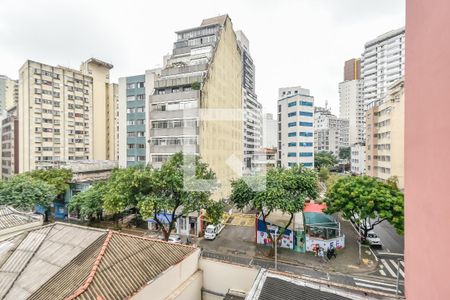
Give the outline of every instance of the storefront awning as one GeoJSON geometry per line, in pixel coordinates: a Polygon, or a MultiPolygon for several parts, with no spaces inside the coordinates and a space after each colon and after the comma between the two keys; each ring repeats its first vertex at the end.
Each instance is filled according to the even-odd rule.
{"type": "MultiPolygon", "coordinates": [[[[160,221],[162,223],[169,224],[172,220],[172,214],[168,213],[161,213],[156,215],[156,219],[160,221]]],[[[148,218],[147,221],[152,223],[156,223],[155,218],[148,218]]]]}

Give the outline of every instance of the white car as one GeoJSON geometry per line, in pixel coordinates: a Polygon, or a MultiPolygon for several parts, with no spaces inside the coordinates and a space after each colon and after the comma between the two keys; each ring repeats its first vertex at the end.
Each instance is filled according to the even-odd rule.
{"type": "Polygon", "coordinates": [[[220,231],[223,225],[219,224],[220,225],[208,225],[206,228],[204,237],[208,240],[214,240],[220,231]]]}
{"type": "Polygon", "coordinates": [[[369,231],[367,235],[366,240],[369,244],[370,246],[377,247],[382,247],[382,244],[380,239],[376,234],[375,232],[371,231],[369,231]]]}
{"type": "MultiPolygon", "coordinates": [[[[177,244],[182,244],[181,239],[179,235],[170,235],[167,241],[167,242],[177,244]]],[[[159,236],[159,239],[164,240],[164,236],[159,236]]]]}

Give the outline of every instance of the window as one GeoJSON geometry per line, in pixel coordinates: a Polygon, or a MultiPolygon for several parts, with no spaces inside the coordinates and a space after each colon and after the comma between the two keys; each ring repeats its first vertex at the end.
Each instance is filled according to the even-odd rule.
{"type": "Polygon", "coordinates": [[[288,122],[288,127],[292,127],[296,126],[296,122],[290,122],[289,124],[288,122]]]}
{"type": "Polygon", "coordinates": [[[288,107],[292,107],[297,105],[297,102],[296,101],[288,103],[288,107]]]}
{"type": "Polygon", "coordinates": [[[313,123],[311,122],[299,122],[299,124],[300,126],[311,127],[313,126],[313,123]]]}
{"type": "Polygon", "coordinates": [[[296,146],[296,142],[290,142],[289,144],[288,142],[288,147],[295,147],[296,146]]]}
{"type": "Polygon", "coordinates": [[[288,113],[288,117],[291,117],[296,116],[296,112],[290,112],[292,113],[288,113]]]}
{"type": "Polygon", "coordinates": [[[138,94],[140,95],[136,95],[136,100],[145,100],[145,94],[138,94]]]}
{"type": "Polygon", "coordinates": [[[288,135],[288,137],[295,137],[296,136],[296,132],[289,132],[288,135]]]}
{"type": "Polygon", "coordinates": [[[305,106],[311,106],[312,107],[313,106],[313,102],[305,101],[300,101],[300,105],[305,106]]]}
{"type": "Polygon", "coordinates": [[[127,96],[127,101],[134,101],[135,100],[135,96],[127,96]]]}
{"type": "Polygon", "coordinates": [[[135,89],[136,86],[135,83],[129,83],[131,84],[127,84],[127,89],[135,89]]]}
{"type": "Polygon", "coordinates": [[[144,82],[138,82],[137,84],[137,88],[144,88],[144,82]]]}
{"type": "Polygon", "coordinates": [[[297,163],[289,162],[288,165],[288,167],[293,167],[297,165],[297,163]]]}
{"type": "Polygon", "coordinates": [[[304,147],[312,147],[313,145],[313,143],[311,142],[301,142],[300,141],[299,146],[304,147]]]}
{"type": "Polygon", "coordinates": [[[286,155],[289,157],[295,157],[298,155],[294,152],[290,152],[286,155]]]}
{"type": "Polygon", "coordinates": [[[313,133],[311,132],[300,132],[299,135],[305,137],[312,137],[313,135],[313,133]]]}
{"type": "Polygon", "coordinates": [[[313,113],[311,112],[300,111],[299,114],[301,116],[308,116],[312,117],[313,115],[313,113]]]}
{"type": "Polygon", "coordinates": [[[309,162],[310,163],[303,163],[301,164],[305,167],[313,167],[313,163],[309,162]]]}
{"type": "Polygon", "coordinates": [[[301,157],[312,157],[313,155],[313,153],[311,152],[300,152],[299,155],[301,157]]]}

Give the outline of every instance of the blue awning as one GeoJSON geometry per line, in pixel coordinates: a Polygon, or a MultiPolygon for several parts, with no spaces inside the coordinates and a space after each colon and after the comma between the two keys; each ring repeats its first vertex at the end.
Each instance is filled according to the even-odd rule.
{"type": "MultiPolygon", "coordinates": [[[[169,223],[172,221],[172,214],[168,213],[161,213],[156,215],[157,220],[158,220],[162,223],[168,224],[169,223]]],[[[155,219],[153,218],[148,218],[147,221],[152,223],[156,223],[155,219]]]]}

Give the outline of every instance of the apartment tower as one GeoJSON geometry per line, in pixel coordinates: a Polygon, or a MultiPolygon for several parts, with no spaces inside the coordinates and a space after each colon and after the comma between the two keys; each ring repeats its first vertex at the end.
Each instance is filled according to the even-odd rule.
{"type": "Polygon", "coordinates": [[[149,127],[150,155],[149,163],[157,168],[172,155],[180,151],[189,154],[200,155],[215,173],[221,186],[214,196],[215,198],[228,197],[230,190],[230,180],[242,176],[243,162],[243,139],[242,60],[237,39],[228,14],[203,20],[201,26],[176,32],[177,38],[171,55],[165,59],[164,67],[154,84],[154,92],[150,99],[149,127]]]}
{"type": "Polygon", "coordinates": [[[320,152],[322,151],[331,152],[337,157],[341,148],[349,147],[349,122],[347,119],[339,118],[331,113],[331,112],[328,108],[316,107],[314,109],[314,148],[315,152],[320,152]]]}
{"type": "Polygon", "coordinates": [[[299,86],[295,87],[279,88],[278,113],[278,154],[277,165],[284,167],[291,167],[298,164],[311,168],[314,167],[314,97],[310,95],[310,91],[299,86]]]}
{"type": "Polygon", "coordinates": [[[405,56],[405,27],[399,29],[390,31],[366,43],[364,51],[361,60],[361,76],[363,80],[363,97],[366,108],[370,107],[374,102],[382,100],[386,95],[388,87],[397,80],[404,76],[405,56]]]}
{"type": "Polygon", "coordinates": [[[18,127],[19,149],[19,172],[24,172],[36,169],[52,167],[65,160],[116,160],[117,114],[117,86],[109,83],[109,70],[114,66],[96,59],[92,58],[81,64],[81,71],[59,66],[53,66],[29,60],[20,68],[19,75],[18,127]]]}

